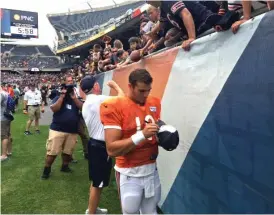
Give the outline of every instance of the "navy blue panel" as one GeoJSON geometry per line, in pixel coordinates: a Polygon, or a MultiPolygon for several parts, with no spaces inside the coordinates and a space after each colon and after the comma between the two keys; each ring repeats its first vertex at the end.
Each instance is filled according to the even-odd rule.
{"type": "Polygon", "coordinates": [[[95,76],[98,84],[99,84],[100,88],[100,94],[102,94],[102,91],[104,82],[104,78],[105,74],[104,76],[105,73],[99,73],[99,74],[95,76]]]}
{"type": "Polygon", "coordinates": [[[263,18],[251,40],[229,77],[196,137],[190,150],[162,207],[163,213],[274,213],[274,23],[274,11],[269,13],[263,18]]]}

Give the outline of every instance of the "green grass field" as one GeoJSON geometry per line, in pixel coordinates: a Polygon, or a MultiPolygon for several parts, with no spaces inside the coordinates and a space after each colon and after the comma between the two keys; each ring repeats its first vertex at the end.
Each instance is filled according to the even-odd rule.
{"type": "MultiPolygon", "coordinates": [[[[8,160],[1,163],[1,214],[20,214],[24,213],[31,214],[84,214],[87,208],[90,183],[88,177],[88,166],[87,161],[82,157],[81,142],[78,142],[76,149],[74,153],[74,157],[79,163],[70,165],[74,173],[60,173],[61,162],[60,157],[56,160],[52,167],[52,172],[51,177],[47,180],[40,180],[43,168],[46,149],[45,146],[48,133],[48,126],[42,126],[40,135],[35,134],[31,136],[25,136],[24,133],[27,117],[23,114],[21,109],[15,115],[15,119],[12,123],[12,128],[13,146],[12,157],[8,160]]],[[[120,214],[121,212],[114,175],[112,175],[110,186],[104,190],[101,199],[100,207],[108,209],[110,214],[120,214]]]]}

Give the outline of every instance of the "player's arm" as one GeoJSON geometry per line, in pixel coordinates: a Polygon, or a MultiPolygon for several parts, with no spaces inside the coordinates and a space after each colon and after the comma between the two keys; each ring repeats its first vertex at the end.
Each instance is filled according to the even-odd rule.
{"type": "Polygon", "coordinates": [[[146,126],[142,131],[138,131],[133,135],[130,138],[122,139],[123,133],[122,135],[122,130],[115,128],[109,128],[112,126],[105,126],[105,138],[108,155],[112,157],[122,156],[125,155],[136,148],[136,146],[148,138],[152,137],[152,136],[156,135],[159,129],[157,125],[154,123],[150,123],[146,125],[146,126]]]}
{"type": "Polygon", "coordinates": [[[123,139],[122,138],[122,130],[117,129],[113,128],[107,128],[109,129],[105,129],[105,138],[108,155],[112,157],[115,157],[124,155],[128,153],[136,148],[136,146],[133,142],[131,138],[123,139]]]}

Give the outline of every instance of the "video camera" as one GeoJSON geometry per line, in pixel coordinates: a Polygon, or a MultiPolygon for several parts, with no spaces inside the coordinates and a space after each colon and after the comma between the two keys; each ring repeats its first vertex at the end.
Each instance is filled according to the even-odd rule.
{"type": "Polygon", "coordinates": [[[61,90],[66,89],[67,91],[66,95],[67,94],[68,95],[72,93],[73,91],[74,93],[74,87],[77,87],[74,85],[70,85],[62,84],[60,88],[61,88],[60,91],[61,93],[61,90]]]}

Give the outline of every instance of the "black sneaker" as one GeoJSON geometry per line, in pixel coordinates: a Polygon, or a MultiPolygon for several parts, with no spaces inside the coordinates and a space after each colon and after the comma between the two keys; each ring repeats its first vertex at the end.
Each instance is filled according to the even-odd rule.
{"type": "Polygon", "coordinates": [[[88,153],[84,153],[84,158],[87,159],[88,159],[88,153]]]}
{"type": "Polygon", "coordinates": [[[78,160],[73,159],[72,158],[71,163],[76,164],[78,163],[78,160]]]}
{"type": "Polygon", "coordinates": [[[28,135],[32,135],[32,133],[28,131],[25,131],[24,134],[28,136],[28,135]]]}
{"type": "Polygon", "coordinates": [[[48,179],[50,175],[51,169],[51,167],[44,167],[44,169],[43,173],[41,177],[41,179],[48,179]]]}
{"type": "Polygon", "coordinates": [[[40,130],[36,130],[36,133],[39,134],[41,133],[40,130]]]}
{"type": "Polygon", "coordinates": [[[61,171],[62,172],[71,173],[72,171],[69,167],[68,165],[62,165],[60,172],[61,171]]]}

